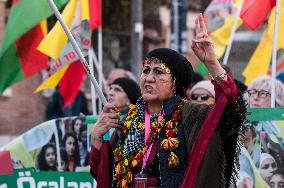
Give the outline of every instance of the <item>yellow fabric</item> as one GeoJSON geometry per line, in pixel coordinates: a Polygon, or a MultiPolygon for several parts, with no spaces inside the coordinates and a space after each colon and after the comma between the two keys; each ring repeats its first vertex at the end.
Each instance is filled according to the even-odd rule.
{"type": "Polygon", "coordinates": [[[43,36],[46,36],[47,34],[47,20],[46,19],[41,22],[40,23],[41,29],[43,33],[43,36]]]}
{"type": "Polygon", "coordinates": [[[22,163],[25,168],[34,167],[35,165],[33,158],[31,156],[27,150],[23,141],[21,138],[22,137],[18,137],[3,147],[4,150],[9,150],[11,152],[11,156],[17,156],[17,158],[21,160],[22,163]]]}
{"type": "MultiPolygon", "coordinates": [[[[233,16],[226,17],[223,26],[212,32],[210,36],[214,44],[214,46],[217,58],[220,59],[223,55],[225,51],[227,45],[229,41],[230,37],[234,22],[235,16],[236,15],[231,15],[233,16]]],[[[236,9],[242,5],[243,1],[244,0],[236,0],[232,2],[236,9]]],[[[243,21],[239,18],[238,17],[237,29],[241,26],[242,22],[243,21]]]]}
{"type": "MultiPolygon", "coordinates": [[[[244,70],[243,74],[245,78],[245,83],[246,85],[250,85],[251,81],[255,79],[257,77],[266,74],[269,70],[269,66],[271,61],[273,44],[274,29],[275,9],[276,8],[274,8],[268,22],[268,27],[263,36],[259,44],[251,58],[249,62],[244,70]]],[[[284,3],[282,3],[280,12],[279,16],[279,20],[278,41],[278,49],[280,48],[284,48],[284,34],[283,36],[284,30],[284,3]]]]}
{"type": "MultiPolygon", "coordinates": [[[[225,22],[223,26],[216,30],[217,31],[212,32],[210,36],[214,44],[216,55],[218,59],[222,57],[225,51],[227,45],[229,41],[233,25],[234,21],[234,16],[230,16],[230,17],[225,18],[225,22]]],[[[237,28],[239,28],[242,23],[242,21],[240,18],[238,19],[237,28]]]]}
{"type": "MultiPolygon", "coordinates": [[[[57,22],[53,28],[48,34],[42,41],[38,47],[37,49],[48,56],[49,56],[55,60],[57,60],[59,57],[66,44],[67,40],[67,36],[61,26],[59,22],[57,22]]],[[[76,8],[78,1],[79,0],[70,0],[70,1],[66,6],[62,14],[63,19],[68,27],[70,28],[70,27],[72,23],[76,8]]]]}
{"type": "Polygon", "coordinates": [[[81,12],[81,20],[90,20],[89,15],[89,5],[88,1],[90,0],[81,0],[82,11],[81,12]]]}
{"type": "Polygon", "coordinates": [[[37,93],[45,89],[51,88],[55,88],[58,84],[62,77],[63,77],[69,66],[69,65],[70,64],[66,65],[57,72],[54,74],[40,85],[36,90],[35,93],[37,93]]]}
{"type": "Polygon", "coordinates": [[[260,188],[269,188],[268,184],[264,181],[260,175],[259,171],[255,165],[246,149],[245,148],[243,154],[244,152],[244,154],[248,159],[252,168],[255,178],[255,186],[253,187],[260,188]]]}

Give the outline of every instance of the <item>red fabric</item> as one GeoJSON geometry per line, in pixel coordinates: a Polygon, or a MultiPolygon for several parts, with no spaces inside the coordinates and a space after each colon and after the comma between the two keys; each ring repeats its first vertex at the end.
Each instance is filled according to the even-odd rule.
{"type": "Polygon", "coordinates": [[[258,28],[264,21],[267,17],[271,10],[276,4],[276,0],[245,0],[244,4],[242,8],[240,17],[241,17],[244,23],[249,29],[254,30],[258,28]]]}
{"type": "Polygon", "coordinates": [[[179,188],[195,188],[196,178],[207,147],[215,130],[216,126],[217,126],[227,103],[236,99],[238,94],[236,86],[232,78],[228,76],[228,81],[222,81],[218,84],[215,82],[211,82],[214,84],[215,88],[216,101],[214,106],[213,106],[205,120],[194,144],[189,154],[188,160],[189,162],[187,166],[183,180],[179,188]]]}
{"type": "Polygon", "coordinates": [[[89,0],[89,7],[90,23],[90,28],[93,29],[94,29],[101,26],[102,24],[102,17],[101,19],[102,11],[102,1],[100,0],[89,0]]]}
{"type": "Polygon", "coordinates": [[[81,64],[80,60],[78,60],[70,65],[60,82],[59,87],[59,91],[63,98],[64,102],[63,108],[67,107],[69,105],[73,102],[77,95],[80,89],[82,83],[84,79],[84,69],[82,65],[81,64]]]}
{"type": "Polygon", "coordinates": [[[110,181],[109,183],[110,173],[110,143],[107,141],[103,143],[100,149],[101,150],[98,150],[92,146],[90,154],[89,165],[90,163],[90,171],[92,176],[96,179],[97,183],[97,188],[106,188],[110,187],[110,181]]]}
{"type": "Polygon", "coordinates": [[[13,165],[10,154],[10,151],[0,151],[0,175],[11,174],[13,174],[13,165]]]}
{"type": "Polygon", "coordinates": [[[22,37],[15,42],[15,44],[19,58],[19,62],[21,65],[23,74],[25,78],[29,77],[43,69],[48,67],[48,57],[39,51],[38,52],[37,47],[41,41],[44,37],[40,25],[36,25],[36,26],[23,35],[22,37]]]}

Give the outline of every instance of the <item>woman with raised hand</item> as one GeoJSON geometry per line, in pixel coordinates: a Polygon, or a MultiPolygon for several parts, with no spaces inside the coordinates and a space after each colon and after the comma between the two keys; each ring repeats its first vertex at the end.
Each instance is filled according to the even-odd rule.
{"type": "Polygon", "coordinates": [[[190,63],[184,56],[173,50],[165,48],[156,49],[148,53],[144,61],[140,81],[141,96],[135,105],[130,105],[130,109],[121,126],[119,119],[119,114],[111,110],[116,107],[108,102],[99,116],[109,120],[104,124],[96,124],[93,133],[93,143],[90,158],[91,173],[96,180],[98,187],[135,187],[138,183],[137,174],[144,177],[144,185],[150,187],[192,187],[227,187],[235,185],[235,177],[236,171],[235,167],[238,163],[238,136],[246,114],[244,103],[232,79],[223,69],[216,58],[212,42],[209,40],[202,13],[196,18],[195,37],[192,42],[192,49],[199,59],[205,62],[210,74],[215,90],[215,102],[214,106],[195,104],[186,100],[185,92],[191,83],[192,67],[190,63]],[[116,141],[103,141],[101,137],[111,128],[115,128],[120,138],[116,141]]]}

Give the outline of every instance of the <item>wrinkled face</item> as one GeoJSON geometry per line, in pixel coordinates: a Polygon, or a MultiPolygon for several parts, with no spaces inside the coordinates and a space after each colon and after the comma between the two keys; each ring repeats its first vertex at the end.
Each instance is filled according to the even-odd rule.
{"type": "Polygon", "coordinates": [[[274,171],[278,169],[277,166],[277,164],[270,158],[266,159],[261,163],[263,164],[260,164],[260,174],[264,180],[268,183],[269,183],[269,179],[274,171]]]}
{"type": "Polygon", "coordinates": [[[263,86],[259,85],[255,85],[254,87],[248,90],[249,102],[249,107],[252,108],[270,108],[271,106],[271,94],[267,87],[266,88],[263,86]]]}
{"type": "Polygon", "coordinates": [[[192,92],[190,96],[191,101],[194,103],[201,104],[205,104],[210,105],[215,103],[215,99],[211,93],[206,90],[202,88],[198,88],[193,91],[192,92]]]}
{"type": "Polygon", "coordinates": [[[161,102],[172,97],[174,95],[175,89],[173,78],[172,74],[169,73],[169,69],[165,69],[165,64],[161,63],[153,63],[149,64],[145,63],[143,67],[142,72],[140,79],[140,83],[141,93],[144,100],[148,102],[161,102]]]}
{"type": "Polygon", "coordinates": [[[283,176],[279,174],[276,174],[272,176],[270,180],[269,184],[271,188],[284,188],[284,178],[283,176]]]}
{"type": "Polygon", "coordinates": [[[74,155],[75,147],[75,141],[73,137],[71,136],[69,136],[66,140],[65,144],[65,148],[68,156],[72,156],[74,155]]]}
{"type": "Polygon", "coordinates": [[[74,127],[74,131],[78,134],[80,130],[80,128],[82,125],[82,120],[78,119],[75,121],[74,127]]]}
{"type": "Polygon", "coordinates": [[[119,111],[121,111],[130,105],[130,101],[127,95],[124,91],[119,85],[113,84],[112,84],[108,93],[108,99],[109,103],[113,104],[119,111]]]}
{"type": "Polygon", "coordinates": [[[54,166],[55,166],[56,162],[56,158],[54,149],[52,147],[48,147],[45,152],[45,158],[47,166],[51,167],[54,166]]]}

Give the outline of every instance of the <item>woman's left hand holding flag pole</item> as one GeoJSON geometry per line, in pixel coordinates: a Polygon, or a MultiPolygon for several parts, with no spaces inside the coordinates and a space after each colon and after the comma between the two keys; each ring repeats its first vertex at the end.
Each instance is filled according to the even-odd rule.
{"type": "Polygon", "coordinates": [[[97,81],[93,75],[92,73],[89,65],[84,57],[84,56],[78,45],[70,31],[67,26],[63,20],[61,15],[53,1],[54,0],[48,0],[48,2],[51,8],[55,14],[62,27],[69,39],[75,51],[78,55],[85,70],[95,89],[98,94],[99,97],[103,104],[104,106],[107,102],[107,101],[97,81]]]}

